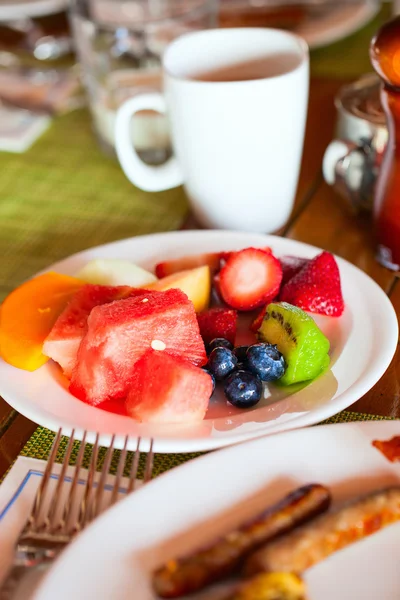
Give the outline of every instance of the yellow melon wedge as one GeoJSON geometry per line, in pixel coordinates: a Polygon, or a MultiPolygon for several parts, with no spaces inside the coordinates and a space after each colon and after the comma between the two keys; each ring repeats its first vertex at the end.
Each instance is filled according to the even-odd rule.
{"type": "Polygon", "coordinates": [[[179,289],[183,291],[193,303],[196,312],[200,312],[207,309],[209,305],[211,289],[211,278],[210,269],[207,265],[198,268],[181,271],[168,276],[148,285],[142,286],[150,290],[165,291],[169,289],[179,289]]]}

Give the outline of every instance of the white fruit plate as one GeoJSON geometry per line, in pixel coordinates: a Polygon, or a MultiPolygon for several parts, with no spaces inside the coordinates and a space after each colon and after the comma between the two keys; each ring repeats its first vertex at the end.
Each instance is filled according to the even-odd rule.
{"type": "MultiPolygon", "coordinates": [[[[326,425],[251,441],[200,457],[162,475],[123,500],[97,520],[67,548],[56,563],[35,595],[33,600],[85,600],[89,599],[104,600],[157,600],[151,588],[151,571],[167,560],[191,552],[210,543],[253,517],[297,487],[308,483],[322,483],[330,488],[335,506],[388,486],[400,484],[400,464],[390,463],[371,443],[374,439],[385,440],[400,434],[400,423],[387,421],[326,425]]],[[[400,542],[400,522],[340,551],[306,571],[304,575],[308,600],[398,600],[400,596],[400,572],[397,559],[400,542]]],[[[225,586],[184,597],[189,600],[223,600],[227,591],[225,586]]]]}
{"type": "MultiPolygon", "coordinates": [[[[156,425],[136,422],[130,418],[87,405],[69,393],[66,380],[55,363],[50,362],[33,373],[17,369],[0,360],[0,393],[8,403],[25,416],[43,426],[56,430],[62,426],[67,435],[75,428],[75,435],[80,439],[85,429],[89,431],[88,441],[94,441],[94,432],[100,432],[100,444],[108,445],[112,434],[117,434],[117,444],[122,448],[125,435],[131,436],[130,448],[134,450],[138,436],[142,438],[141,448],[145,451],[149,448],[149,439],[154,437],[154,449],[158,452],[190,452],[210,450],[248,439],[317,423],[346,408],[368,391],[380,378],[388,367],[395,351],[398,337],[398,326],[395,312],[388,298],[378,285],[356,267],[338,258],[346,309],[341,318],[315,317],[316,322],[331,342],[331,369],[309,384],[287,388],[270,387],[261,402],[252,409],[236,409],[225,401],[222,391],[214,394],[204,421],[197,423],[156,425]]],[[[117,258],[128,259],[150,270],[159,261],[198,253],[239,249],[250,246],[260,247],[271,246],[276,256],[293,255],[310,258],[321,252],[317,248],[284,238],[254,234],[213,230],[174,232],[133,238],[83,251],[48,268],[71,276],[93,258],[117,258]]],[[[239,336],[238,342],[245,342],[243,331],[239,336]]]]}

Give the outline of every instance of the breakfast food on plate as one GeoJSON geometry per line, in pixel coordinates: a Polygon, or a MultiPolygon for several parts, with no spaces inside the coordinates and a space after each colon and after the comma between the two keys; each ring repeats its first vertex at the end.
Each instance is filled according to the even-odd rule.
{"type": "Polygon", "coordinates": [[[298,273],[304,266],[310,262],[309,259],[293,256],[286,256],[278,258],[282,268],[282,286],[284,285],[298,273]]]}
{"type": "Polygon", "coordinates": [[[82,280],[53,272],[48,272],[24,283],[9,294],[1,305],[0,320],[0,352],[3,359],[12,366],[31,371],[35,370],[47,362],[49,358],[43,354],[43,343],[60,313],[64,308],[69,299],[84,285],[82,280]]]}
{"type": "Polygon", "coordinates": [[[193,305],[184,293],[179,290],[173,289],[163,293],[151,293],[143,297],[129,298],[95,307],[91,312],[88,319],[88,330],[79,348],[77,365],[73,372],[70,387],[71,393],[90,404],[97,405],[106,400],[125,398],[129,391],[135,363],[149,349],[164,351],[199,366],[204,365],[207,359],[203,342],[201,338],[193,305]]]}
{"type": "Polygon", "coordinates": [[[328,367],[330,361],[328,352],[330,347],[329,341],[317,326],[313,319],[302,310],[285,302],[278,302],[269,305],[257,335],[260,341],[274,344],[284,357],[286,365],[286,370],[279,382],[286,385],[313,379],[328,367]]]}
{"type": "Polygon", "coordinates": [[[310,261],[293,277],[284,285],[280,293],[280,300],[284,301],[299,307],[309,312],[318,313],[330,316],[340,316],[343,312],[344,308],[344,304],[341,287],[339,270],[333,255],[328,252],[323,252],[310,261]]]}
{"type": "Polygon", "coordinates": [[[107,286],[86,284],[75,293],[57,320],[43,344],[43,353],[61,366],[65,375],[70,378],[76,364],[78,351],[81,342],[87,331],[87,322],[89,315],[94,307],[130,296],[132,297],[143,296],[147,291],[135,289],[128,286],[107,286]]]}
{"type": "Polygon", "coordinates": [[[38,276],[13,291],[3,303],[0,319],[0,352],[5,361],[21,369],[33,370],[44,364],[49,357],[59,364],[68,380],[69,391],[78,398],[94,406],[104,405],[105,410],[123,411],[136,420],[155,422],[188,422],[205,417],[208,401],[217,386],[221,389],[229,405],[241,409],[253,408],[265,395],[265,385],[288,385],[314,379],[329,366],[329,342],[305,310],[335,316],[341,314],[344,308],[339,271],[334,257],[325,251],[313,259],[287,256],[277,259],[270,247],[250,247],[186,256],[158,263],[155,267],[155,275],[128,260],[103,258],[92,260],[82,267],[75,278],[53,273],[38,276]],[[154,362],[154,372],[164,373],[161,382],[151,375],[154,362]],[[191,398],[187,405],[178,401],[180,394],[191,398]],[[141,386],[146,377],[153,383],[148,390],[141,386]],[[234,347],[237,338],[248,344],[234,347]],[[291,298],[291,304],[276,299],[291,298]],[[250,318],[248,322],[243,314],[247,311],[250,318]],[[190,403],[196,396],[198,405],[190,403]]]}
{"type": "Polygon", "coordinates": [[[127,260],[117,259],[94,259],[86,264],[75,276],[88,283],[109,286],[119,286],[126,285],[132,287],[142,287],[157,280],[154,275],[135,264],[127,260]]]}
{"type": "Polygon", "coordinates": [[[128,415],[140,422],[157,423],[182,423],[203,420],[207,409],[213,386],[212,380],[209,374],[185,360],[170,355],[166,352],[150,349],[135,364],[130,382],[130,387],[126,402],[126,407],[128,415]]]}
{"type": "Polygon", "coordinates": [[[262,573],[240,585],[237,589],[230,593],[222,600],[306,600],[306,587],[304,582],[297,574],[291,573],[262,573]]]}
{"type": "Polygon", "coordinates": [[[201,313],[197,317],[201,334],[206,346],[210,344],[210,342],[216,338],[223,338],[234,344],[236,335],[237,325],[237,310],[215,307],[201,313]]]}
{"type": "Polygon", "coordinates": [[[207,253],[187,256],[158,263],[155,267],[155,274],[160,279],[172,274],[185,270],[203,266],[208,266],[212,275],[220,269],[221,253],[217,252],[212,253],[207,253]]]}
{"type": "Polygon", "coordinates": [[[226,600],[304,600],[305,589],[301,578],[307,570],[336,552],[400,521],[400,486],[379,490],[334,509],[330,509],[331,497],[330,490],[322,485],[310,484],[299,488],[268,509],[257,518],[227,533],[213,543],[184,557],[169,560],[152,574],[153,589],[161,598],[178,598],[206,588],[211,584],[238,575],[246,579],[237,583],[232,591],[222,597],[226,600]],[[262,575],[271,575],[267,579],[262,575]]]}
{"type": "Polygon", "coordinates": [[[251,310],[262,306],[275,298],[279,291],[282,278],[282,269],[278,259],[274,257],[272,253],[258,248],[248,248],[241,251],[235,252],[227,259],[226,263],[219,273],[219,280],[220,292],[223,299],[230,307],[240,310],[251,310]]]}
{"type": "Polygon", "coordinates": [[[153,283],[141,287],[146,287],[146,289],[161,291],[165,291],[171,289],[179,289],[185,293],[194,306],[196,312],[201,312],[207,309],[209,304],[211,289],[211,281],[210,270],[208,266],[203,266],[197,268],[178,272],[160,279],[153,283]]]}
{"type": "Polygon", "coordinates": [[[276,504],[268,507],[265,512],[208,546],[186,557],[169,561],[155,572],[153,578],[153,586],[157,594],[164,598],[176,598],[199,590],[212,583],[222,579],[236,572],[246,556],[257,548],[280,535],[289,532],[299,525],[326,511],[330,504],[331,499],[329,490],[323,486],[316,484],[312,484],[301,487],[289,494],[276,504]]]}
{"type": "Polygon", "coordinates": [[[400,520],[400,487],[392,487],[369,495],[323,516],[259,550],[248,559],[245,569],[246,573],[253,574],[258,572],[291,571],[300,573],[328,557],[335,552],[382,529],[387,526],[400,520]]]}

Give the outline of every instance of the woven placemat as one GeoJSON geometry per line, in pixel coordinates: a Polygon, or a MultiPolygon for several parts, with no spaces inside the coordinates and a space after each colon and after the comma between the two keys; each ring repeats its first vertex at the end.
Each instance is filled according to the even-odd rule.
{"type": "Polygon", "coordinates": [[[177,188],[166,192],[149,194],[132,186],[123,173],[117,161],[102,153],[92,132],[90,115],[84,110],[80,110],[55,119],[50,128],[29,151],[21,155],[0,153],[0,301],[9,291],[41,269],[71,254],[93,246],[137,235],[179,229],[187,213],[187,204],[182,188],[177,188]]]}
{"type": "MultiPolygon", "coordinates": [[[[50,450],[55,434],[46,428],[38,427],[21,452],[21,455],[38,459],[47,460],[50,450]]],[[[203,453],[185,453],[181,454],[156,454],[154,460],[153,476],[158,475],[189,460],[201,455],[203,453]]],[[[391,418],[347,411],[343,411],[321,423],[323,424],[338,423],[373,420],[394,420],[391,418]]],[[[60,445],[60,450],[56,460],[61,461],[67,444],[67,438],[63,438],[60,445]]],[[[71,458],[71,464],[75,464],[79,448],[79,442],[75,442],[71,458]]],[[[88,466],[91,453],[91,447],[89,444],[86,449],[84,460],[84,466],[88,466]]],[[[143,477],[145,458],[145,454],[140,457],[139,470],[139,477],[143,477]]],[[[119,452],[115,452],[111,468],[112,472],[115,472],[118,461],[119,452]]],[[[126,474],[128,474],[130,464],[134,453],[129,453],[129,457],[127,464],[126,474]]],[[[102,448],[99,453],[99,457],[100,463],[103,458],[106,450],[102,448]]]]}

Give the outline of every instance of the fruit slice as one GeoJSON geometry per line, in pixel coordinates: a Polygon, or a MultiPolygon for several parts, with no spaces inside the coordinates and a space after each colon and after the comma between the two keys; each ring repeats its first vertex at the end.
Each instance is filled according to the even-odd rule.
{"type": "Polygon", "coordinates": [[[70,378],[76,363],[79,346],[87,330],[87,320],[92,309],[97,306],[130,296],[143,296],[147,291],[140,289],[134,289],[128,286],[103,286],[87,284],[72,296],[67,306],[58,318],[52,329],[43,344],[43,353],[61,365],[66,376],[70,378]]]}
{"type": "Polygon", "coordinates": [[[147,271],[127,260],[117,259],[94,259],[86,264],[76,275],[79,278],[88,283],[109,286],[121,286],[126,285],[132,287],[142,287],[157,280],[156,277],[151,273],[147,271]]]}
{"type": "Polygon", "coordinates": [[[260,307],[275,298],[279,291],[282,277],[282,269],[278,260],[271,253],[261,249],[253,248],[246,249],[232,254],[220,272],[220,290],[223,300],[231,307],[240,310],[250,310],[260,307]]]}
{"type": "Polygon", "coordinates": [[[194,269],[181,271],[163,278],[149,285],[145,285],[146,289],[161,291],[165,291],[171,289],[179,289],[184,292],[194,305],[196,312],[201,312],[207,309],[210,301],[211,284],[210,269],[207,265],[194,269]]]}
{"type": "MultiPolygon", "coordinates": [[[[220,259],[226,262],[230,257],[239,252],[241,252],[245,249],[240,249],[242,250],[230,251],[220,252],[220,259]]],[[[268,247],[259,248],[265,252],[270,253],[272,253],[272,249],[271,248],[267,246],[268,247]]]]}
{"type": "Polygon", "coordinates": [[[280,380],[281,384],[286,385],[309,380],[314,378],[327,368],[330,361],[328,353],[330,345],[328,340],[317,326],[312,318],[300,309],[284,302],[269,304],[263,322],[258,332],[259,341],[275,344],[284,357],[287,365],[286,372],[280,380]]]}
{"type": "Polygon", "coordinates": [[[250,330],[255,333],[258,331],[263,321],[267,308],[268,305],[266,305],[260,311],[252,322],[250,326],[250,330]]]}
{"type": "Polygon", "coordinates": [[[180,258],[158,263],[155,268],[155,272],[158,278],[162,278],[184,270],[192,269],[203,266],[208,266],[212,274],[216,273],[220,267],[220,259],[221,253],[217,252],[218,253],[208,253],[182,257],[180,258]]]}
{"type": "Polygon", "coordinates": [[[26,282],[14,290],[4,301],[1,307],[0,320],[0,353],[4,360],[15,367],[30,371],[34,371],[48,361],[48,357],[42,353],[43,342],[50,331],[55,321],[70,299],[84,284],[78,279],[52,272],[48,272],[26,282]]]}
{"type": "Polygon", "coordinates": [[[88,330],[79,347],[77,365],[73,372],[70,387],[71,393],[90,404],[97,405],[104,401],[126,397],[130,387],[134,365],[149,348],[161,350],[199,366],[205,364],[207,359],[193,306],[184,293],[176,289],[165,292],[146,294],[142,297],[124,299],[93,308],[88,319],[88,330]]]}
{"type": "Polygon", "coordinates": [[[333,255],[328,252],[322,252],[302,268],[282,289],[280,295],[280,300],[290,303],[310,312],[338,317],[344,312],[344,302],[341,290],[340,274],[337,264],[333,255]]]}
{"type": "Polygon", "coordinates": [[[185,423],[203,420],[207,409],[213,386],[211,377],[203,370],[179,358],[171,356],[164,352],[150,350],[145,353],[135,365],[132,376],[130,389],[126,401],[126,407],[128,415],[138,421],[152,423],[185,423]]]}
{"type": "Polygon", "coordinates": [[[197,315],[201,335],[205,344],[209,344],[214,338],[224,338],[230,341],[234,346],[237,326],[237,313],[234,309],[217,308],[213,308],[197,315]]]}
{"type": "Polygon", "coordinates": [[[282,269],[282,286],[286,283],[296,275],[304,266],[310,262],[310,260],[305,258],[298,257],[292,256],[284,256],[279,259],[282,269]]]}

